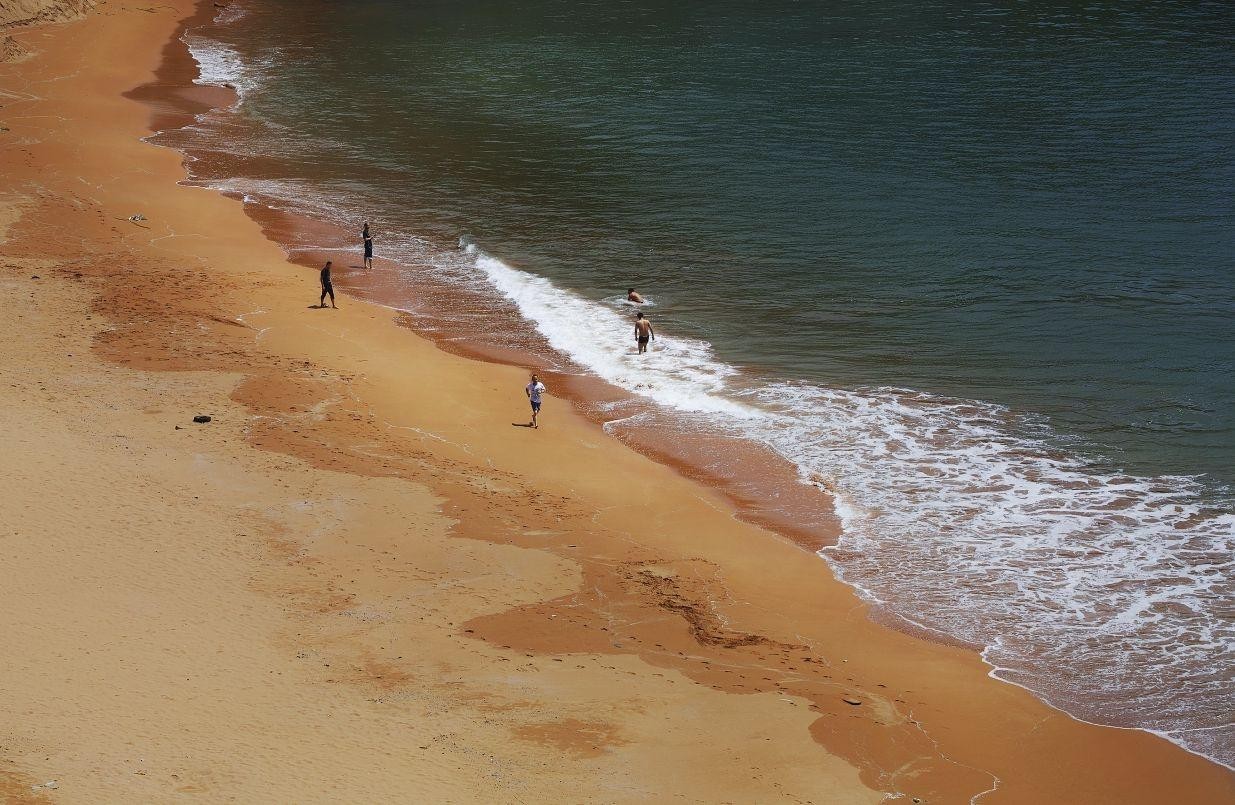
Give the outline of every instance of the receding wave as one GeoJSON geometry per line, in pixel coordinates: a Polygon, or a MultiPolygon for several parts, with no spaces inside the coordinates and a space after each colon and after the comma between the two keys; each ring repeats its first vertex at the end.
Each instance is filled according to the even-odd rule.
{"type": "Polygon", "coordinates": [[[999,677],[1028,687],[1063,709],[1088,720],[1149,729],[1230,766],[1235,729],[1229,722],[1235,687],[1223,660],[1235,650],[1235,626],[1223,609],[1235,590],[1235,513],[1206,505],[1205,489],[1189,477],[1139,477],[1101,472],[1086,457],[1060,449],[1047,429],[998,405],[893,388],[838,389],[792,382],[761,382],[717,359],[708,343],[664,332],[648,356],[632,354],[629,317],[519,270],[465,242],[480,274],[518,307],[554,348],[605,380],[670,408],[714,419],[719,431],[743,433],[794,463],[802,480],[833,492],[845,528],[840,544],[821,552],[842,577],[872,600],[907,620],[979,646],[999,677]]]}
{"type": "Polygon", "coordinates": [[[472,257],[486,280],[513,302],[555,348],[614,385],[682,411],[725,414],[740,419],[761,416],[761,412],[722,393],[736,369],[716,359],[709,344],[695,339],[663,336],[652,343],[646,356],[632,355],[633,331],[630,319],[605,306],[562,291],[546,279],[516,269],[466,243],[463,250],[472,257]]]}
{"type": "Polygon", "coordinates": [[[255,80],[240,54],[223,43],[216,40],[190,33],[186,33],[182,38],[188,48],[193,59],[197,62],[199,75],[195,82],[202,85],[225,86],[234,88],[241,100],[256,84],[255,80]]]}

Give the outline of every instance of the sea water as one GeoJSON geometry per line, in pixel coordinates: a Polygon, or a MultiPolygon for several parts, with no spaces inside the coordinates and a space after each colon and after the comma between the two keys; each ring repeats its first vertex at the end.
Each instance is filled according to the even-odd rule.
{"type": "MultiPolygon", "coordinates": [[[[237,0],[211,25],[185,35],[205,82],[236,86],[238,105],[209,115],[167,142],[190,151],[197,180],[352,230],[371,220],[379,255],[414,307],[419,283],[447,283],[506,316],[494,335],[517,344],[530,329],[572,370],[596,376],[654,404],[620,426],[651,428],[668,414],[682,427],[745,437],[792,462],[800,479],[835,494],[844,534],[820,555],[877,606],[923,628],[978,646],[996,674],[1087,720],[1152,730],[1229,766],[1235,763],[1235,503],[1235,42],[1235,13],[1227,3],[663,2],[448,2],[237,0]],[[648,356],[634,355],[626,287],[642,291],[659,336],[648,356]]],[[[355,242],[306,245],[353,253],[355,242]]]]}

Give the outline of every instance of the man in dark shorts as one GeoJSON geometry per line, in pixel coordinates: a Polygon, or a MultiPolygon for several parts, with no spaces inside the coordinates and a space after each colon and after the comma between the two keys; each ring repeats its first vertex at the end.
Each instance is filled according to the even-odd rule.
{"type": "Polygon", "coordinates": [[[645,353],[647,350],[649,339],[655,340],[654,331],[650,322],[644,316],[642,312],[636,313],[635,330],[635,334],[637,342],[639,355],[645,353]]]}
{"type": "Polygon", "coordinates": [[[337,308],[335,301],[335,296],[331,280],[331,270],[332,262],[328,260],[320,273],[320,280],[322,289],[319,307],[324,309],[326,296],[330,295],[331,305],[332,308],[337,308]]]}
{"type": "Polygon", "coordinates": [[[525,387],[525,391],[529,400],[532,412],[532,416],[529,426],[534,428],[538,428],[538,423],[537,421],[542,402],[542,395],[546,392],[546,388],[535,373],[533,373],[529,384],[525,387]]]}
{"type": "Polygon", "coordinates": [[[364,265],[366,269],[372,269],[373,251],[373,238],[369,227],[369,223],[365,221],[362,234],[364,250],[364,265]]]}

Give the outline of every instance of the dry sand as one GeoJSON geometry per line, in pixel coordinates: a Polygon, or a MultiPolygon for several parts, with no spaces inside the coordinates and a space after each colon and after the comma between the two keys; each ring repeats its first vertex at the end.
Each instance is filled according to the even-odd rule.
{"type": "Polygon", "coordinates": [[[0,65],[0,288],[7,305],[0,345],[4,515],[0,530],[0,798],[15,802],[602,801],[877,802],[892,794],[934,803],[1215,803],[1235,799],[1232,774],[1145,733],[1084,725],[993,679],[972,651],[930,643],[880,626],[817,557],[778,535],[741,521],[724,497],[626,448],[552,397],[537,431],[510,425],[526,419],[523,370],[450,356],[396,324],[392,311],[341,297],[339,311],[316,310],[316,275],[288,263],[233,200],[182,185],[179,155],[143,143],[151,110],[122,95],[151,78],[190,1],[144,7],[104,1],[83,21],[14,32],[28,59],[0,65]]]}

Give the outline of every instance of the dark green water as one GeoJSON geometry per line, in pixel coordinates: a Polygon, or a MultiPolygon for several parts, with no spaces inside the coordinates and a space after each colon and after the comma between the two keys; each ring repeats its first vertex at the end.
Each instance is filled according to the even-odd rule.
{"type": "Polygon", "coordinates": [[[405,222],[448,242],[469,232],[492,253],[590,296],[610,296],[633,283],[653,295],[678,329],[711,342],[726,360],[829,383],[895,385],[999,402],[1049,416],[1058,431],[1087,439],[1119,465],[1146,473],[1207,474],[1225,484],[1235,477],[1235,12],[1220,3],[969,4],[906,2],[855,3],[299,2],[264,2],[231,30],[241,53],[278,60],[277,78],[249,102],[251,115],[288,129],[273,141],[300,175],[349,190],[350,201],[390,229],[405,222]]]}
{"type": "Polygon", "coordinates": [[[840,575],[896,613],[979,644],[999,673],[1088,719],[1152,728],[1228,764],[1235,762],[1232,677],[1235,516],[1227,488],[1235,479],[1235,12],[1229,3],[661,2],[399,2],[238,0],[214,28],[188,37],[207,81],[237,83],[243,102],[172,142],[206,158],[194,167],[201,179],[356,230],[370,219],[409,301],[430,274],[500,298],[557,350],[579,367],[675,411],[766,445],[838,492],[847,538],[830,559],[840,575]],[[630,357],[620,296],[632,284],[649,296],[662,343],[647,360],[630,357]]]}

